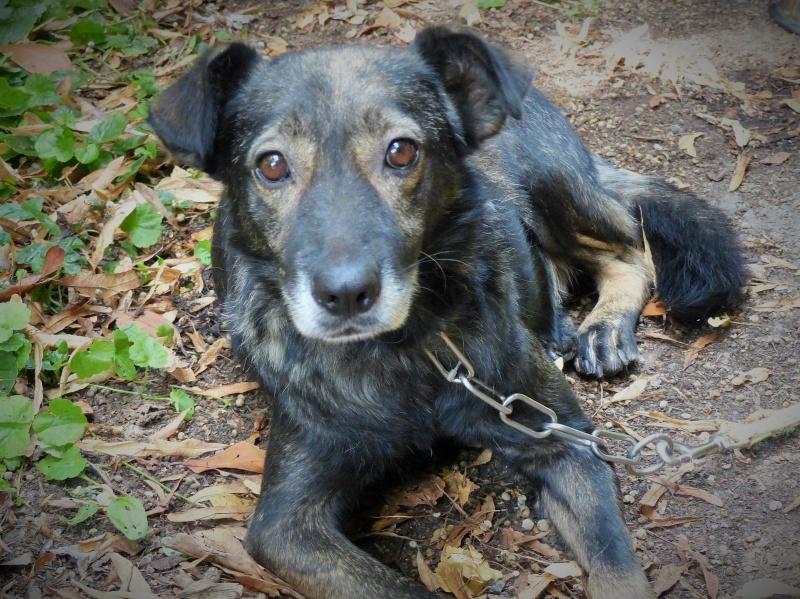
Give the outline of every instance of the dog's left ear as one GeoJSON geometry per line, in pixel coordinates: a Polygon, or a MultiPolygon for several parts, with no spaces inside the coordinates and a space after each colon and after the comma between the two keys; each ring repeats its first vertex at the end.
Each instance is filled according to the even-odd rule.
{"type": "Polygon", "coordinates": [[[523,100],[531,84],[534,69],[513,62],[503,51],[489,44],[468,30],[438,26],[425,29],[418,33],[411,47],[437,72],[460,117],[466,143],[471,147],[476,147],[484,140],[498,133],[509,116],[517,119],[521,117],[523,100]]]}

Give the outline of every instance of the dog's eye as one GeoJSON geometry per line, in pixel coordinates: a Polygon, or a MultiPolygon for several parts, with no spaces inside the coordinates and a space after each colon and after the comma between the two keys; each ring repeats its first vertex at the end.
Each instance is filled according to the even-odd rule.
{"type": "Polygon", "coordinates": [[[397,169],[404,169],[413,165],[418,157],[419,151],[416,143],[409,139],[395,139],[390,144],[386,153],[386,163],[391,167],[397,169]]]}
{"type": "Polygon", "coordinates": [[[270,152],[259,158],[257,165],[257,174],[262,178],[269,181],[274,182],[280,181],[286,178],[289,174],[289,169],[288,164],[283,154],[276,152],[270,152]]]}

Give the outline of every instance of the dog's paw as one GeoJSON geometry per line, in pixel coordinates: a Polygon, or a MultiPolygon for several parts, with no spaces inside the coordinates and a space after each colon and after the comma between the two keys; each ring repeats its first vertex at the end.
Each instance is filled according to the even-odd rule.
{"type": "Polygon", "coordinates": [[[582,327],[578,330],[577,354],[574,360],[575,369],[581,375],[598,378],[615,374],[621,371],[638,360],[639,354],[633,327],[621,326],[617,323],[601,322],[582,327]]]}

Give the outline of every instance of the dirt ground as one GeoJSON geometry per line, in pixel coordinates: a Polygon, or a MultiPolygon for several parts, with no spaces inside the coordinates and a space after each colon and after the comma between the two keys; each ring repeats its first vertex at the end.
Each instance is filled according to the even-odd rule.
{"type": "MultiPolygon", "coordinates": [[[[577,37],[586,15],[564,17],[561,8],[527,0],[511,0],[502,8],[483,12],[476,29],[536,67],[536,84],[564,110],[593,151],[630,170],[659,175],[708,199],[735,219],[754,277],[745,304],[730,313],[731,325],[715,330],[706,323],[694,328],[679,327],[658,317],[644,319],[639,330],[641,364],[624,375],[602,382],[580,380],[568,365],[565,371],[586,409],[600,426],[618,422],[643,435],[658,431],[662,421],[640,414],[658,412],[680,421],[741,420],[758,411],[785,408],[800,401],[800,310],[775,301],[800,296],[800,116],[784,99],[800,100],[800,75],[780,77],[779,69],[800,66],[800,38],[781,29],[768,18],[766,0],[682,0],[602,1],[585,38],[572,40],[558,31],[559,20],[577,37]],[[716,83],[682,74],[675,83],[620,63],[612,73],[605,51],[624,33],[649,24],[644,44],[653,62],[656,48],[665,49],[665,66],[676,56],[716,68],[716,83]],[[636,379],[647,379],[645,393],[631,400],[608,404],[603,402],[636,379]],[[751,160],[740,188],[728,191],[740,153],[751,160]],[[723,119],[735,120],[751,134],[743,149],[723,119]],[[717,330],[717,338],[687,359],[687,346],[717,330]],[[696,132],[694,158],[678,147],[681,137],[696,132]]],[[[800,587],[800,432],[765,440],[749,450],[714,456],[681,475],[646,518],[641,503],[655,479],[634,477],[620,470],[628,525],[651,581],[672,581],[663,598],[732,597],[748,582],[767,578],[800,587]],[[685,486],[702,491],[687,495],[685,486]]],[[[1,541],[14,552],[57,556],[30,575],[31,567],[0,566],[0,597],[64,596],[75,577],[93,588],[116,589],[119,581],[107,560],[80,557],[73,547],[111,528],[99,518],[71,528],[63,524],[57,500],[65,496],[64,486],[48,483],[32,468],[23,475],[22,502],[13,506],[7,498],[1,541]]],[[[479,487],[464,510],[471,515],[489,494],[496,505],[491,534],[469,540],[508,581],[490,588],[490,596],[513,597],[550,562],[569,558],[555,534],[543,536],[540,551],[503,549],[503,527],[522,532],[525,519],[537,520],[534,502],[518,499],[527,492],[524,482],[491,464],[467,469],[471,453],[441,467],[461,470],[479,487]]],[[[291,24],[313,2],[220,1],[199,6],[196,17],[245,13],[256,18],[247,24],[246,40],[258,44],[276,35],[289,42],[289,51],[329,43],[356,43],[347,36],[361,28],[335,19],[304,32],[291,24]]],[[[445,497],[435,506],[417,506],[406,513],[415,516],[386,535],[366,537],[368,551],[415,578],[418,547],[432,569],[440,562],[435,532],[464,519],[445,497]]],[[[126,554],[158,596],[191,596],[178,572],[200,577],[208,569],[205,563],[179,570],[183,558],[164,555],[161,538],[202,527],[204,523],[174,523],[152,514],[148,539],[126,554]]],[[[184,435],[226,444],[246,438],[266,405],[254,392],[231,406],[203,398],[184,435]]],[[[100,389],[74,395],[91,403],[96,422],[118,425],[135,423],[147,430],[160,428],[170,416],[163,406],[100,389]]],[[[458,7],[444,0],[404,4],[396,10],[414,26],[462,21],[458,7]]],[[[148,508],[155,494],[135,473],[113,465],[107,476],[114,488],[140,497],[148,508]]],[[[203,388],[246,378],[229,355],[223,354],[196,384],[203,388]]],[[[193,315],[192,325],[211,343],[220,333],[215,306],[193,315]]],[[[187,472],[180,463],[147,459],[138,464],[159,480],[187,472]]],[[[188,474],[180,488],[183,493],[230,480],[229,473],[188,474]]],[[[358,42],[403,46],[403,41],[384,27],[365,33],[358,42]]],[[[582,598],[579,578],[557,584],[542,596],[582,598]]],[[[680,426],[666,431],[686,443],[697,444],[707,437],[680,426]]],[[[371,2],[363,7],[373,18],[382,8],[371,2]]]]}

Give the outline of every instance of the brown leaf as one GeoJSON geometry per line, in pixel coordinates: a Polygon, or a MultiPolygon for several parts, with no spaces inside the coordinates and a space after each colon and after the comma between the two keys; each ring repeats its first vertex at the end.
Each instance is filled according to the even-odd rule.
{"type": "Polygon", "coordinates": [[[785,507],[782,511],[784,513],[788,513],[799,507],[800,507],[800,496],[798,496],[795,500],[785,507]]]}
{"type": "Polygon", "coordinates": [[[787,152],[776,152],[778,153],[771,154],[760,160],[760,164],[769,165],[779,165],[783,163],[791,157],[791,154],[787,152]]]}
{"type": "Polygon", "coordinates": [[[800,308],[800,296],[797,297],[783,298],[776,300],[767,301],[752,307],[753,310],[759,312],[784,312],[796,308],[800,308]]]}
{"type": "Polygon", "coordinates": [[[227,505],[223,506],[215,506],[190,509],[182,512],[172,513],[167,515],[167,519],[171,522],[178,522],[180,523],[206,521],[220,519],[229,519],[237,521],[244,521],[254,512],[254,506],[238,506],[227,505]]]}
{"type": "Polygon", "coordinates": [[[104,224],[102,229],[95,241],[95,247],[90,257],[89,261],[91,269],[94,270],[103,258],[107,247],[113,243],[115,233],[118,227],[129,214],[135,209],[137,202],[133,201],[128,201],[118,206],[111,218],[104,224]]]}
{"type": "Polygon", "coordinates": [[[785,99],[783,102],[784,104],[796,112],[800,113],[800,101],[793,99],[785,99]]]}
{"type": "Polygon", "coordinates": [[[64,50],[55,46],[31,43],[32,44],[16,44],[0,45],[0,52],[10,56],[11,61],[30,72],[48,76],[53,72],[59,70],[69,71],[73,69],[73,65],[64,50]]]}
{"type": "Polygon", "coordinates": [[[52,281],[52,283],[57,285],[74,288],[80,293],[89,297],[96,297],[95,292],[98,290],[106,291],[116,294],[138,288],[140,284],[139,276],[135,271],[131,270],[125,272],[113,274],[81,274],[68,276],[52,281]]]}
{"type": "Polygon", "coordinates": [[[659,517],[654,513],[650,516],[651,522],[645,525],[644,528],[649,529],[663,527],[668,527],[681,525],[694,522],[703,519],[699,516],[688,516],[666,517],[659,517]]]}
{"type": "Polygon", "coordinates": [[[679,148],[687,154],[692,157],[697,157],[697,153],[694,144],[695,140],[699,137],[704,135],[704,133],[700,132],[693,133],[684,135],[679,138],[679,148]]]}
{"type": "Polygon", "coordinates": [[[259,388],[259,383],[255,382],[239,382],[208,389],[203,389],[196,387],[186,388],[186,390],[200,395],[219,399],[225,397],[236,394],[245,393],[259,388]]]}
{"type": "Polygon", "coordinates": [[[645,317],[652,317],[663,316],[667,314],[667,311],[663,303],[656,300],[650,300],[642,309],[641,315],[645,317]]]}
{"type": "Polygon", "coordinates": [[[440,585],[434,573],[426,563],[419,548],[418,550],[416,560],[417,569],[421,581],[429,591],[435,591],[439,589],[440,585]]]}
{"type": "Polygon", "coordinates": [[[197,375],[206,370],[217,358],[223,349],[230,348],[230,342],[225,338],[220,338],[213,343],[202,355],[194,372],[197,375]]]}
{"type": "Polygon", "coordinates": [[[457,499],[462,508],[467,502],[471,493],[479,487],[459,471],[455,471],[444,477],[445,489],[448,495],[457,499]]]}
{"type": "Polygon", "coordinates": [[[766,381],[773,372],[765,368],[760,367],[749,370],[745,373],[738,375],[731,381],[734,386],[740,386],[748,382],[753,384],[766,381]]]}
{"type": "Polygon", "coordinates": [[[410,487],[399,489],[393,492],[386,497],[386,502],[398,506],[415,507],[422,505],[435,506],[438,500],[444,495],[445,483],[441,478],[435,475],[430,475],[427,479],[419,482],[410,487]]]}
{"type": "Polygon", "coordinates": [[[266,452],[245,441],[240,441],[218,454],[207,459],[196,459],[185,462],[186,466],[196,473],[201,473],[211,469],[233,468],[258,473],[262,473],[266,452]]]}
{"type": "Polygon", "coordinates": [[[726,170],[720,170],[718,171],[706,171],[706,177],[710,180],[716,182],[720,181],[724,178],[726,174],[726,170]]]}
{"type": "Polygon", "coordinates": [[[24,296],[31,291],[41,282],[56,271],[61,265],[65,258],[65,251],[60,246],[54,245],[47,250],[43,267],[41,273],[22,278],[20,282],[7,288],[0,293],[0,301],[6,302],[14,295],[24,296]]]}
{"type": "Polygon", "coordinates": [[[737,157],[737,161],[729,186],[729,191],[732,192],[739,188],[744,179],[746,171],[751,159],[749,155],[742,153],[737,157]]]}
{"type": "Polygon", "coordinates": [[[492,449],[484,449],[478,457],[473,462],[468,465],[468,467],[474,467],[478,466],[483,465],[490,462],[492,458],[492,449]]]}
{"type": "Polygon", "coordinates": [[[656,595],[660,596],[674,586],[679,581],[682,576],[689,568],[688,564],[664,564],[659,570],[653,585],[656,595]]]}
{"type": "Polygon", "coordinates": [[[673,494],[692,497],[700,499],[718,507],[723,507],[724,503],[722,499],[710,492],[705,490],[682,485],[678,485],[676,489],[672,490],[673,494]]]}
{"type": "Polygon", "coordinates": [[[688,368],[696,359],[703,348],[711,344],[718,338],[718,331],[712,331],[712,332],[699,338],[691,345],[689,350],[685,352],[684,361],[684,370],[688,368]]]}

